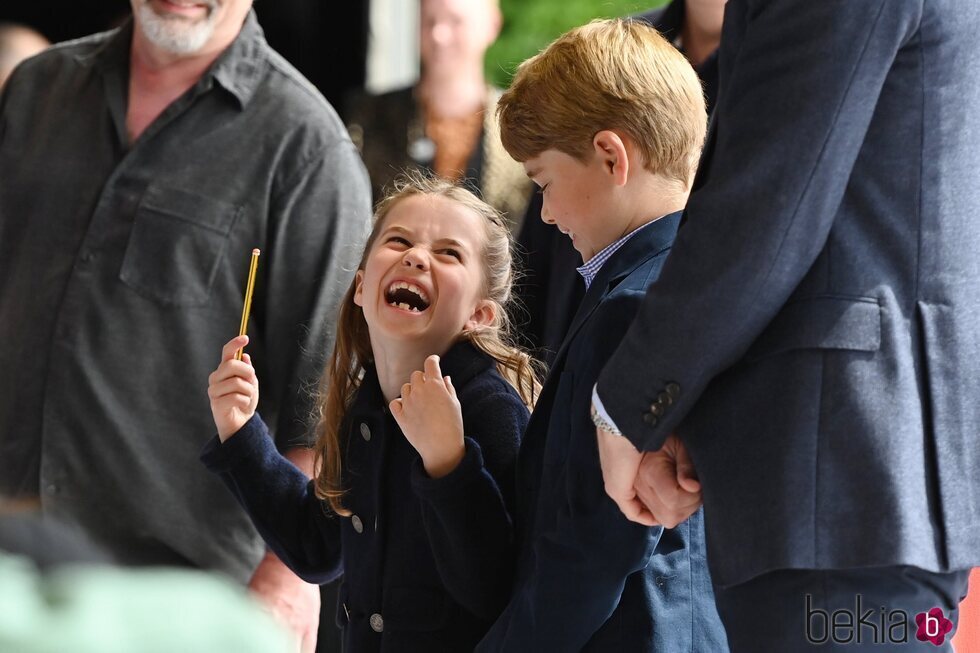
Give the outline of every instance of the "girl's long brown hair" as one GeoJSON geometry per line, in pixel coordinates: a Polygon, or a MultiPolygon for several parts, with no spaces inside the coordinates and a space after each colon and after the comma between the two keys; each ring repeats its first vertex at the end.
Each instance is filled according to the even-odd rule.
{"type": "MultiPolygon", "coordinates": [[[[415,174],[400,177],[392,191],[378,204],[372,229],[357,269],[363,270],[368,256],[386,217],[397,203],[411,196],[422,195],[440,196],[462,205],[485,219],[486,239],[483,255],[484,267],[485,299],[494,303],[494,323],[461,333],[461,337],[495,360],[499,372],[517,391],[528,408],[532,409],[540,389],[539,364],[528,354],[513,344],[506,307],[511,300],[511,287],[513,282],[512,243],[510,232],[499,212],[465,188],[441,179],[415,174]]],[[[314,447],[316,476],[315,489],[318,497],[328,502],[333,511],[340,515],[351,514],[340,502],[346,490],[342,484],[342,455],[340,441],[343,420],[358,388],[366,365],[373,360],[367,325],[361,308],[354,303],[356,281],[352,281],[341,303],[334,348],[320,382],[315,404],[316,440],[314,447]]]]}

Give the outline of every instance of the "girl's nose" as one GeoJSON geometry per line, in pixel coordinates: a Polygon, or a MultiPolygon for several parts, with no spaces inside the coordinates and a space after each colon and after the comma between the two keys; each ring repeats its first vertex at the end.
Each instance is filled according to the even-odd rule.
{"type": "Polygon", "coordinates": [[[403,265],[407,267],[413,267],[423,271],[428,269],[429,265],[428,258],[424,253],[415,248],[413,248],[406,251],[403,257],[403,265]]]}

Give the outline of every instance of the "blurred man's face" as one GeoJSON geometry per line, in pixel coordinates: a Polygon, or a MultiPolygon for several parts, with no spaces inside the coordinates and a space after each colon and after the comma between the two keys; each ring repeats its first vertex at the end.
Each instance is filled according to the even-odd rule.
{"type": "Polygon", "coordinates": [[[501,16],[494,0],[421,0],[420,51],[422,64],[427,74],[450,74],[454,70],[482,63],[486,51],[499,34],[501,16]]]}
{"type": "Polygon", "coordinates": [[[251,4],[251,0],[131,0],[136,24],[148,41],[162,50],[175,55],[191,55],[205,50],[215,41],[224,39],[230,31],[236,35],[251,4]]]}

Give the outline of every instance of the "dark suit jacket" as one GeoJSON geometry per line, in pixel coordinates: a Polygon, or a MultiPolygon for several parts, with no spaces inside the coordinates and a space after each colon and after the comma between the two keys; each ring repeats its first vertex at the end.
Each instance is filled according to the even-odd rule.
{"type": "Polygon", "coordinates": [[[727,650],[725,636],[716,612],[706,562],[700,513],[674,530],[644,527],[628,521],[604,492],[594,429],[589,414],[591,393],[597,374],[635,314],[647,285],[657,276],[673,240],[681,214],[677,213],[661,218],[635,235],[604,264],[589,290],[545,384],[523,440],[518,463],[518,529],[521,540],[519,571],[515,589],[507,608],[481,644],[478,650],[516,652],[635,651],[719,653],[727,650]]]}
{"type": "Polygon", "coordinates": [[[721,584],[735,584],[772,569],[913,565],[932,571],[960,569],[980,563],[980,284],[978,278],[980,179],[980,83],[974,71],[979,60],[980,5],[972,0],[731,0],[727,5],[720,57],[722,85],[700,172],[674,250],[623,343],[600,376],[599,395],[616,423],[642,450],[658,449],[669,432],[683,436],[704,484],[705,519],[713,578],[721,584]]]}
{"type": "MultiPolygon", "coordinates": [[[[539,193],[535,193],[529,204],[518,238],[518,260],[525,274],[515,284],[515,295],[520,303],[514,312],[513,319],[525,346],[534,350],[537,357],[550,364],[563,340],[584,294],[584,286],[574,269],[582,263],[581,256],[573,247],[570,240],[553,226],[543,222],[541,218],[542,199],[539,193]]],[[[661,32],[667,40],[673,41],[679,36],[684,20],[684,0],[674,0],[663,8],[641,14],[636,18],[647,22],[661,32]]],[[[717,97],[718,79],[717,57],[713,54],[695,69],[704,85],[709,114],[717,97]]]]}
{"type": "Polygon", "coordinates": [[[511,514],[515,457],[529,413],[512,387],[498,374],[492,360],[468,344],[458,343],[442,358],[442,372],[452,377],[461,404],[466,438],[465,458],[455,470],[441,479],[428,478],[417,455],[386,408],[373,368],[369,368],[343,423],[345,505],[354,515],[340,518],[315,497],[311,481],[279,454],[257,415],[222,445],[215,436],[207,445],[201,459],[221,478],[248,512],[264,539],[286,565],[309,582],[325,582],[343,573],[337,619],[344,632],[345,651],[381,651],[456,652],[472,649],[505,605],[511,586],[515,550],[511,514]]]}

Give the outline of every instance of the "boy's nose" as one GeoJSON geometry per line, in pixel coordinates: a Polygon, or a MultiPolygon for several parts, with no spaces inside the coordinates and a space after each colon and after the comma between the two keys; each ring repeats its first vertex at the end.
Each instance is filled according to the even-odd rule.
{"type": "Polygon", "coordinates": [[[551,216],[547,203],[543,203],[540,214],[543,222],[550,225],[555,224],[555,220],[551,216]]]}

